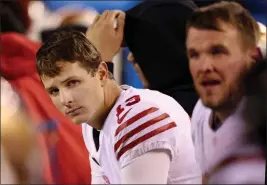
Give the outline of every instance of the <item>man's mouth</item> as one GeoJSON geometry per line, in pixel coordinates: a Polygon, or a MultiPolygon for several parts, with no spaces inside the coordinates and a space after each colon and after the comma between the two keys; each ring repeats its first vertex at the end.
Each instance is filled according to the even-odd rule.
{"type": "Polygon", "coordinates": [[[64,113],[69,116],[73,116],[79,113],[79,112],[82,107],[76,107],[78,108],[74,108],[69,110],[64,113]]]}
{"type": "Polygon", "coordinates": [[[203,80],[201,83],[202,86],[207,87],[213,87],[221,84],[221,81],[219,80],[203,80]]]}

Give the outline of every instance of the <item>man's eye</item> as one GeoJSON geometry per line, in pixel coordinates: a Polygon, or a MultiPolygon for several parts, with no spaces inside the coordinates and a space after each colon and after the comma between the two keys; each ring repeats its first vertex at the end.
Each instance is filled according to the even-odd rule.
{"type": "Polygon", "coordinates": [[[221,48],[213,48],[211,51],[212,56],[213,55],[217,55],[226,54],[227,52],[227,51],[221,48]]]}
{"type": "Polygon", "coordinates": [[[70,80],[67,84],[68,87],[73,87],[79,84],[81,82],[78,80],[70,80]]]}
{"type": "Polygon", "coordinates": [[[220,50],[216,49],[214,51],[213,49],[211,53],[213,54],[211,55],[218,55],[224,53],[220,50]]]}
{"type": "Polygon", "coordinates": [[[191,52],[193,53],[189,53],[188,56],[190,59],[195,59],[199,57],[199,54],[195,52],[191,52]]]}
{"type": "Polygon", "coordinates": [[[59,91],[59,89],[51,89],[49,92],[50,95],[54,96],[58,95],[59,91]]]}

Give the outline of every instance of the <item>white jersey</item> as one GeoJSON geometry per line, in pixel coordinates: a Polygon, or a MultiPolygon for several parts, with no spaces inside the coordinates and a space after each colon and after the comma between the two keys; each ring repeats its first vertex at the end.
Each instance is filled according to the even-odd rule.
{"type": "Polygon", "coordinates": [[[195,152],[191,136],[191,127],[190,118],[180,105],[172,98],[156,91],[137,89],[131,87],[122,92],[120,96],[109,114],[100,133],[100,147],[97,152],[93,141],[92,128],[88,125],[83,123],[83,136],[88,150],[94,160],[101,166],[104,175],[103,177],[106,183],[117,184],[121,184],[121,169],[133,161],[140,156],[150,151],[157,149],[165,149],[169,151],[171,155],[171,161],[168,176],[168,184],[200,183],[201,181],[201,174],[195,159],[195,152]]]}
{"type": "Polygon", "coordinates": [[[195,147],[196,154],[197,160],[200,165],[202,170],[202,174],[208,173],[211,169],[231,151],[235,148],[237,148],[241,146],[243,142],[243,137],[245,133],[245,128],[241,113],[243,100],[239,105],[235,113],[228,117],[223,123],[220,128],[215,131],[210,127],[213,115],[212,114],[212,109],[205,107],[202,103],[200,99],[196,105],[194,109],[191,121],[192,123],[192,136],[195,147]]]}
{"type": "Polygon", "coordinates": [[[238,148],[223,159],[212,171],[209,175],[208,182],[210,184],[265,184],[265,176],[266,162],[264,152],[259,148],[254,145],[248,145],[242,148],[238,148]]]}

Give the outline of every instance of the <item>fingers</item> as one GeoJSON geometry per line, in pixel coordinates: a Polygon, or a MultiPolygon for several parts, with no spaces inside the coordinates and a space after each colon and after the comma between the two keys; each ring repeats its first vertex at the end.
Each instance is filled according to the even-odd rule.
{"type": "Polygon", "coordinates": [[[108,10],[104,11],[101,15],[98,15],[95,19],[93,25],[94,23],[94,25],[90,27],[94,27],[98,25],[104,23],[102,22],[106,22],[106,19],[109,13],[109,11],[108,10]]]}
{"type": "Polygon", "coordinates": [[[94,20],[90,27],[94,27],[96,23],[100,18],[100,15],[97,15],[94,20]]]}
{"type": "Polygon", "coordinates": [[[125,13],[119,10],[113,10],[115,11],[110,11],[106,19],[111,25],[112,23],[113,28],[118,29],[122,28],[124,25],[125,13]]]}
{"type": "Polygon", "coordinates": [[[99,21],[100,22],[104,21],[107,17],[109,13],[109,11],[107,10],[102,13],[100,18],[99,21]]]}
{"type": "Polygon", "coordinates": [[[119,10],[112,10],[114,11],[105,10],[101,15],[96,17],[92,26],[92,27],[98,24],[105,22],[105,25],[111,28],[116,29],[119,27],[124,26],[125,13],[119,10]]]}
{"type": "Polygon", "coordinates": [[[117,22],[118,26],[117,28],[118,30],[119,31],[123,31],[125,23],[125,14],[126,13],[122,12],[120,13],[119,14],[117,20],[118,24],[117,22]]]}
{"type": "Polygon", "coordinates": [[[107,19],[106,17],[107,20],[112,22],[113,21],[121,14],[125,13],[119,10],[112,10],[114,11],[109,11],[108,14],[107,19]]]}

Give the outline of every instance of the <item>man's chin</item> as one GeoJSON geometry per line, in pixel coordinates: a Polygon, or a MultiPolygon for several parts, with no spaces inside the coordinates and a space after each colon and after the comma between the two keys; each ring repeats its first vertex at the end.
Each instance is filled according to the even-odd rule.
{"type": "Polygon", "coordinates": [[[221,105],[220,101],[216,100],[206,99],[201,99],[203,104],[207,107],[212,109],[215,110],[221,107],[221,105]]]}
{"type": "Polygon", "coordinates": [[[72,121],[74,124],[79,125],[83,123],[87,123],[84,121],[72,121]]]}
{"type": "Polygon", "coordinates": [[[87,123],[89,121],[86,119],[82,118],[78,116],[71,119],[71,120],[74,124],[79,125],[83,123],[87,123]]]}

